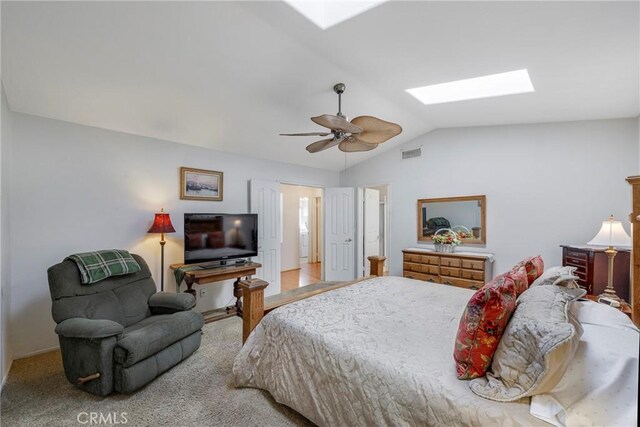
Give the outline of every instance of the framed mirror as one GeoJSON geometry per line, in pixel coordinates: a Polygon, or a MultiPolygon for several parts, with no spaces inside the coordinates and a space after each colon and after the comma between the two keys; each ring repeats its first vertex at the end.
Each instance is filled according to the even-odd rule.
{"type": "Polygon", "coordinates": [[[435,233],[443,229],[451,229],[457,232],[463,244],[486,244],[486,195],[477,196],[470,196],[443,198],[421,199],[417,200],[418,218],[417,230],[418,234],[418,241],[425,242],[431,242],[435,233]]]}

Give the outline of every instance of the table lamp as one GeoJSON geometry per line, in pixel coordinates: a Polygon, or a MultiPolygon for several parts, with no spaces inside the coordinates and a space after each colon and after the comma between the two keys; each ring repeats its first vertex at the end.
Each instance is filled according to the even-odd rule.
{"type": "Polygon", "coordinates": [[[176,232],[171,222],[170,216],[167,212],[166,214],[162,208],[159,213],[156,213],[153,223],[151,227],[148,231],[148,233],[161,233],[160,246],[161,244],[161,291],[165,290],[164,289],[164,246],[166,242],[164,239],[164,233],[171,233],[176,232]]]}
{"type": "Polygon", "coordinates": [[[618,301],[622,301],[616,294],[613,285],[613,279],[614,259],[617,253],[615,246],[631,246],[631,239],[624,229],[621,222],[615,220],[612,214],[607,221],[603,221],[601,228],[594,238],[586,244],[597,246],[604,246],[608,247],[605,251],[608,257],[608,274],[607,285],[603,293],[598,297],[606,297],[618,301]]]}

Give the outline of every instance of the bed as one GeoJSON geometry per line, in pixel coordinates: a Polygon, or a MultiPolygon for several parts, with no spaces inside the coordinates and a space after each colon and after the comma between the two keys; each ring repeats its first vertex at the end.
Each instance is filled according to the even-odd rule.
{"type": "MultiPolygon", "coordinates": [[[[452,356],[454,342],[461,314],[474,291],[398,277],[379,277],[366,280],[286,305],[274,310],[258,323],[237,357],[233,369],[236,385],[268,390],[275,400],[292,408],[319,425],[548,425],[543,419],[558,425],[585,415],[584,403],[579,409],[580,413],[549,414],[547,409],[560,401],[566,406],[576,405],[557,396],[549,401],[538,401],[536,417],[531,414],[530,398],[511,403],[494,402],[475,395],[468,387],[468,382],[457,380],[452,356]]],[[[626,340],[625,354],[636,350],[625,363],[625,376],[634,370],[637,379],[637,363],[638,333],[629,320],[624,318],[618,322],[631,328],[606,328],[585,325],[586,336],[608,335],[626,340]]],[[[629,400],[629,394],[637,396],[637,382],[634,390],[619,391],[617,398],[629,400]]],[[[625,422],[635,408],[626,408],[625,415],[618,419],[625,422]]]]}

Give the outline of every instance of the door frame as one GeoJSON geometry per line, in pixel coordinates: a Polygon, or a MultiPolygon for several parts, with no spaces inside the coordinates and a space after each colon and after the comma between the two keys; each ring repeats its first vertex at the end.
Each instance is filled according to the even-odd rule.
{"type": "Polygon", "coordinates": [[[387,258],[383,268],[387,272],[391,271],[390,264],[391,260],[390,251],[390,238],[391,218],[392,216],[390,203],[392,187],[390,183],[377,183],[379,184],[363,185],[356,187],[356,249],[356,268],[357,277],[363,277],[369,274],[365,271],[364,252],[364,188],[377,188],[383,186],[387,187],[386,203],[385,232],[385,246],[387,254],[387,258]]]}

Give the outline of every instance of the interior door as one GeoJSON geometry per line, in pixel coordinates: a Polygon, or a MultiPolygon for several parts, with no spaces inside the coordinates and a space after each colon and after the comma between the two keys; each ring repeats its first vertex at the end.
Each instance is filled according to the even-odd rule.
{"type": "Polygon", "coordinates": [[[266,295],[280,294],[280,268],[281,264],[280,229],[280,184],[274,181],[266,181],[251,179],[250,184],[250,212],[258,215],[258,254],[255,261],[262,264],[262,268],[257,270],[257,277],[268,282],[269,286],[265,290],[266,295]]]}
{"type": "Polygon", "coordinates": [[[365,275],[369,275],[370,267],[369,256],[380,255],[380,191],[376,189],[364,188],[364,216],[363,220],[364,224],[364,269],[365,275]]]}
{"type": "Polygon", "coordinates": [[[324,210],[325,222],[324,233],[325,237],[324,241],[325,253],[323,260],[326,281],[349,281],[355,278],[355,217],[355,193],[354,188],[325,188],[325,206],[324,210]]]}

